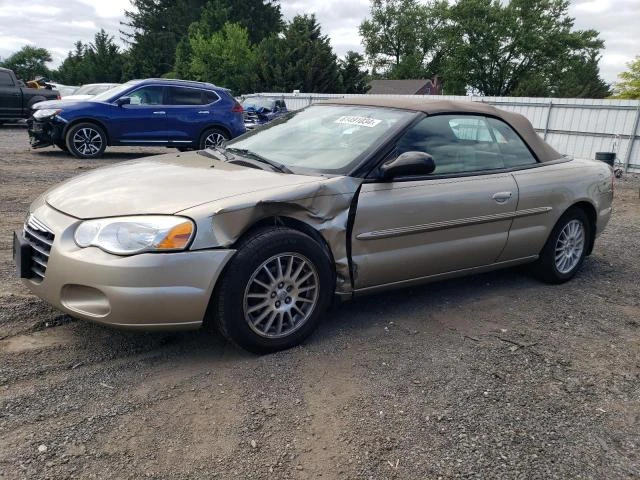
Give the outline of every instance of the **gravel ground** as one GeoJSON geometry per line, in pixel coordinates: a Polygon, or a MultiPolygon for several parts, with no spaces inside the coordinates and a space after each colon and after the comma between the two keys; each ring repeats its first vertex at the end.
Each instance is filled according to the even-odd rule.
{"type": "Polygon", "coordinates": [[[53,148],[30,152],[24,128],[0,127],[0,478],[147,478],[293,479],[582,478],[640,478],[640,179],[628,176],[616,184],[615,215],[576,280],[560,286],[546,286],[532,279],[525,269],[514,269],[363,298],[333,309],[311,340],[299,348],[258,358],[228,346],[218,337],[199,332],[175,334],[136,334],[113,331],[60,314],[33,296],[14,277],[11,255],[11,231],[20,227],[29,203],[44,189],[84,170],[163,150],[112,149],[99,161],[79,161],[53,148]]]}

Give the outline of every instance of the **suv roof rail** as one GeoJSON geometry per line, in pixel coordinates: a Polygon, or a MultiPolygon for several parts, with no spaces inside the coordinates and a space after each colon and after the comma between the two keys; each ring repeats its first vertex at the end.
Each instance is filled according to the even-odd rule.
{"type": "Polygon", "coordinates": [[[212,83],[181,79],[154,78],[145,78],[143,79],[137,79],[131,81],[145,82],[149,82],[153,81],[156,82],[177,83],[192,84],[206,86],[208,87],[221,88],[212,83]]]}

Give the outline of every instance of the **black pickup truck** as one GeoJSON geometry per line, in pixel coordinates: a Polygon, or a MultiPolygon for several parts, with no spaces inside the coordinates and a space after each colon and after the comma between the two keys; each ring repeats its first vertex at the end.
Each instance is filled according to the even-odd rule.
{"type": "Polygon", "coordinates": [[[38,102],[46,100],[54,100],[60,98],[59,91],[48,88],[30,88],[25,86],[24,82],[18,80],[13,71],[5,68],[0,68],[0,123],[10,120],[28,118],[31,114],[31,109],[32,105],[38,102]]]}

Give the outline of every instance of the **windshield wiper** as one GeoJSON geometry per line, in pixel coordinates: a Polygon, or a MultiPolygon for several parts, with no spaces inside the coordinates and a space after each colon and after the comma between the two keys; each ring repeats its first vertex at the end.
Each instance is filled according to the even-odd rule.
{"type": "Polygon", "coordinates": [[[279,172],[289,174],[293,174],[294,172],[284,165],[280,163],[275,162],[260,155],[247,149],[234,148],[232,147],[225,149],[230,152],[239,154],[266,164],[270,166],[279,172]]]}

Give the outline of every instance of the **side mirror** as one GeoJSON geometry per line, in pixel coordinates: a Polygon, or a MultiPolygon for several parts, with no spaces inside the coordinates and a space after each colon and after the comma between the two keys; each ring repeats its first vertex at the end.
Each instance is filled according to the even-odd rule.
{"type": "Polygon", "coordinates": [[[415,151],[409,151],[401,154],[394,159],[387,162],[381,166],[381,171],[383,179],[391,179],[399,176],[426,175],[430,174],[435,170],[436,166],[433,157],[425,152],[415,151]]]}
{"type": "Polygon", "coordinates": [[[120,107],[131,104],[131,97],[125,96],[116,100],[116,104],[120,107]]]}

